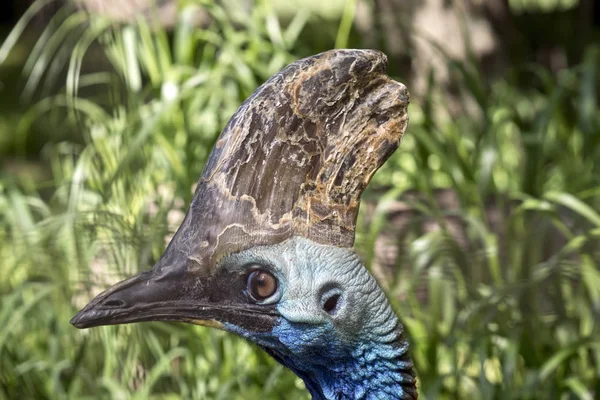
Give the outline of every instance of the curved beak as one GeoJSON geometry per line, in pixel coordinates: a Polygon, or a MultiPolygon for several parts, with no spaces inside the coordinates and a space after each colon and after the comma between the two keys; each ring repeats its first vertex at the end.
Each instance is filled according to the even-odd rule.
{"type": "Polygon", "coordinates": [[[220,272],[200,276],[196,273],[188,273],[186,258],[181,263],[153,269],[116,284],[97,296],[70,321],[74,326],[81,329],[105,325],[110,325],[149,321],[176,321],[227,329],[232,325],[256,332],[271,331],[279,314],[274,307],[255,305],[249,302],[245,294],[244,277],[238,273],[220,272]]]}

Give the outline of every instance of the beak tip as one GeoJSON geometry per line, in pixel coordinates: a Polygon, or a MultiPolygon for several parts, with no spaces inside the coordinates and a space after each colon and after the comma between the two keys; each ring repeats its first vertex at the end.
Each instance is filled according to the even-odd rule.
{"type": "Polygon", "coordinates": [[[70,324],[79,329],[84,329],[89,328],[95,326],[101,325],[100,320],[101,314],[100,316],[98,312],[94,306],[93,302],[82,309],[70,320],[70,324]]]}
{"type": "Polygon", "coordinates": [[[83,314],[83,310],[79,312],[69,321],[75,327],[79,329],[81,329],[85,328],[85,327],[82,320],[83,314]]]}

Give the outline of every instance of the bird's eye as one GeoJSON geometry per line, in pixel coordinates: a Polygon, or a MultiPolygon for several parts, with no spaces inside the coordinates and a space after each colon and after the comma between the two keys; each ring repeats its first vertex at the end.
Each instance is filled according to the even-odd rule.
{"type": "Polygon", "coordinates": [[[276,292],[277,288],[277,281],[275,277],[270,273],[263,270],[255,270],[248,275],[247,282],[247,289],[251,296],[256,300],[263,300],[271,296],[276,292]]]}

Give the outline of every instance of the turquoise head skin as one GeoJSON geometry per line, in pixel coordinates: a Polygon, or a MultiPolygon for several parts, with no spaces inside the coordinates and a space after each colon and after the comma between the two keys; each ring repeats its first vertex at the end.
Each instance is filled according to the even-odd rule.
{"type": "Polygon", "coordinates": [[[318,244],[304,238],[296,237],[276,245],[257,247],[229,256],[221,263],[220,267],[241,275],[247,274],[247,270],[257,268],[268,271],[278,280],[277,290],[269,297],[258,303],[267,306],[275,306],[279,316],[272,330],[265,332],[256,332],[227,322],[225,328],[254,342],[303,379],[314,399],[412,399],[417,398],[413,368],[408,352],[408,344],[403,335],[403,330],[384,293],[353,251],[348,249],[318,244]]]}

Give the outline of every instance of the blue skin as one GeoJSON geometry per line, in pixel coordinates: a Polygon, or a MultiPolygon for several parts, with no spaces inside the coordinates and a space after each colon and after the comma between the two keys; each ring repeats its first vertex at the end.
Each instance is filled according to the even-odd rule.
{"type": "Polygon", "coordinates": [[[227,257],[219,267],[242,272],[250,266],[260,265],[271,272],[278,280],[278,289],[272,296],[264,300],[261,304],[274,304],[281,315],[272,331],[267,333],[258,333],[227,323],[225,328],[254,342],[303,379],[314,399],[416,399],[413,365],[408,354],[408,345],[402,334],[402,327],[387,300],[383,292],[352,250],[317,244],[307,239],[296,237],[279,244],[253,248],[227,257]],[[327,299],[335,295],[339,296],[336,307],[328,312],[324,306],[327,299]]]}

